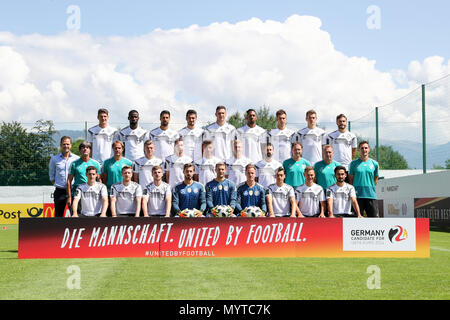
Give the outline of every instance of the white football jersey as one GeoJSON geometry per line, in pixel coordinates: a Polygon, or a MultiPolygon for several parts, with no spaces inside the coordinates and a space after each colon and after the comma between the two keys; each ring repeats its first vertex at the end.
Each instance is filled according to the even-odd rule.
{"type": "Polygon", "coordinates": [[[292,142],[297,141],[301,143],[303,147],[303,152],[301,156],[310,162],[312,166],[317,162],[322,160],[322,145],[324,141],[325,132],[322,128],[317,127],[312,130],[307,127],[298,131],[292,138],[292,142]]]}
{"type": "Polygon", "coordinates": [[[113,156],[112,143],[118,139],[118,129],[110,126],[106,126],[105,128],[101,128],[98,124],[96,126],[89,128],[87,134],[87,141],[92,142],[92,158],[96,160],[101,164],[106,160],[113,156]]]}
{"type": "Polygon", "coordinates": [[[127,187],[122,183],[116,183],[111,186],[111,191],[110,198],[116,198],[116,210],[117,214],[126,214],[133,215],[136,213],[138,197],[142,197],[143,192],[141,186],[135,182],[131,181],[127,187]]]}
{"type": "Polygon", "coordinates": [[[105,185],[99,182],[95,182],[91,187],[86,183],[79,185],[76,190],[74,197],[80,199],[79,204],[81,207],[81,214],[88,216],[94,216],[102,212],[103,199],[108,197],[107,189],[105,185]]]}
{"type": "Polygon", "coordinates": [[[164,163],[161,159],[154,157],[151,159],[149,159],[144,156],[144,157],[137,159],[133,164],[133,172],[138,174],[139,178],[139,183],[143,189],[149,184],[153,182],[152,172],[152,168],[157,165],[161,166],[164,171],[164,163]]]}
{"type": "Polygon", "coordinates": [[[214,156],[215,156],[223,161],[232,157],[233,156],[232,149],[232,144],[235,139],[236,135],[236,129],[232,124],[226,123],[220,127],[216,122],[207,126],[204,131],[203,140],[212,140],[214,147],[214,156]]]}
{"type": "Polygon", "coordinates": [[[275,177],[275,172],[278,168],[282,167],[282,164],[276,160],[273,159],[272,161],[268,162],[266,160],[262,160],[255,164],[255,166],[257,169],[256,175],[258,178],[258,183],[259,183],[265,188],[266,188],[270,185],[276,182],[275,177]]]}
{"type": "Polygon", "coordinates": [[[184,127],[184,128],[178,131],[179,136],[183,138],[184,146],[184,153],[189,156],[195,161],[196,161],[202,158],[202,145],[204,130],[200,128],[189,129],[188,127],[184,127]]]}
{"type": "Polygon", "coordinates": [[[255,127],[251,128],[247,125],[237,128],[237,132],[236,136],[238,140],[242,141],[243,148],[243,152],[244,156],[250,159],[253,163],[257,163],[259,161],[263,159],[262,154],[262,148],[267,142],[267,134],[266,130],[257,125],[255,127]]]}
{"type": "Polygon", "coordinates": [[[320,201],[326,201],[325,193],[323,189],[320,185],[314,183],[311,187],[304,184],[296,188],[295,192],[296,196],[296,200],[299,208],[301,212],[304,216],[312,216],[320,213],[320,201]]]}
{"type": "Polygon", "coordinates": [[[282,130],[276,128],[268,131],[269,142],[273,145],[274,151],[273,158],[281,163],[285,160],[291,158],[291,142],[292,138],[295,133],[295,131],[291,129],[286,128],[282,130]]]}
{"type": "Polygon", "coordinates": [[[326,135],[324,141],[325,144],[330,144],[333,148],[334,154],[333,159],[343,165],[348,171],[350,163],[352,160],[352,149],[357,147],[357,139],[356,135],[349,131],[342,133],[338,130],[336,130],[326,135]]]}
{"type": "Polygon", "coordinates": [[[159,126],[150,132],[150,138],[154,141],[155,149],[154,155],[158,158],[162,159],[166,159],[166,158],[174,153],[174,149],[175,141],[180,137],[177,131],[169,128],[163,131],[159,126]]]}
{"type": "Polygon", "coordinates": [[[128,126],[119,131],[118,139],[124,142],[125,146],[125,158],[130,159],[128,160],[134,161],[144,156],[144,142],[150,138],[148,130],[138,127],[133,130],[128,126]]]}
{"type": "Polygon", "coordinates": [[[218,158],[213,156],[213,157],[208,159],[206,158],[202,158],[199,160],[195,162],[196,170],[199,176],[199,182],[205,185],[212,180],[216,178],[216,176],[215,167],[217,163],[222,162],[222,160],[218,158]]]}
{"type": "Polygon", "coordinates": [[[143,195],[148,201],[147,206],[149,216],[164,216],[166,213],[166,197],[172,195],[170,185],[164,182],[160,182],[162,183],[157,187],[154,183],[148,184],[143,191],[143,195]]]}
{"type": "Polygon", "coordinates": [[[235,183],[236,186],[246,181],[245,170],[245,168],[247,165],[252,163],[250,159],[245,157],[244,157],[237,159],[233,157],[233,158],[230,159],[226,161],[228,179],[235,183]]]}
{"type": "Polygon", "coordinates": [[[352,214],[351,210],[352,204],[351,198],[356,196],[356,192],[354,187],[348,183],[344,183],[344,184],[341,188],[336,184],[334,184],[327,189],[326,194],[326,199],[330,198],[333,199],[333,214],[352,214]]]}
{"type": "Polygon", "coordinates": [[[275,216],[284,216],[289,215],[289,217],[291,213],[291,209],[290,200],[291,198],[295,198],[294,190],[292,186],[284,184],[280,187],[275,183],[268,186],[266,190],[266,196],[270,195],[272,198],[272,203],[273,211],[275,216]]]}
{"type": "Polygon", "coordinates": [[[174,154],[173,154],[166,158],[165,165],[165,170],[170,172],[169,173],[169,184],[172,188],[183,181],[184,181],[184,172],[183,174],[184,165],[188,163],[193,163],[193,162],[192,158],[186,155],[184,155],[180,157],[174,154]]]}

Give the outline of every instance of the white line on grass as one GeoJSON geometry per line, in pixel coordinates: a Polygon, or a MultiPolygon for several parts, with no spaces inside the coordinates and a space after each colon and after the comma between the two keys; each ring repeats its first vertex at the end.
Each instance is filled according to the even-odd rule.
{"type": "Polygon", "coordinates": [[[450,252],[450,249],[447,249],[438,247],[434,247],[430,246],[430,249],[437,250],[441,251],[450,252]]]}

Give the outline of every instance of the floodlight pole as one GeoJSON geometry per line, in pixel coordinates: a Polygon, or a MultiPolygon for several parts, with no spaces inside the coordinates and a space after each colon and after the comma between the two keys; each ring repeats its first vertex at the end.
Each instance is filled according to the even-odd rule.
{"type": "Polygon", "coordinates": [[[423,163],[423,174],[427,174],[426,155],[426,113],[425,106],[426,108],[425,97],[425,86],[426,85],[422,84],[422,143],[423,163]]]}
{"type": "Polygon", "coordinates": [[[379,122],[378,111],[378,107],[375,108],[376,132],[376,161],[379,162],[379,122]]]}

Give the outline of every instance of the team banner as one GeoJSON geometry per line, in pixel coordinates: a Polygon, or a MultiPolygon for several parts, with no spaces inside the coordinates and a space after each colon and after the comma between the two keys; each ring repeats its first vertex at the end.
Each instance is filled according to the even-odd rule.
{"type": "Polygon", "coordinates": [[[332,219],[307,218],[303,219],[291,218],[140,218],[129,218],[81,218],[19,219],[19,244],[18,257],[22,259],[43,258],[100,258],[123,257],[409,257],[429,257],[429,219],[402,218],[332,219]]]}

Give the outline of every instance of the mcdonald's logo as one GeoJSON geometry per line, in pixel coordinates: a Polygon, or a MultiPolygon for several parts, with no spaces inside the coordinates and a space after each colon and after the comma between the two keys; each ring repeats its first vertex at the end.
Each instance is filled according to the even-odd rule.
{"type": "Polygon", "coordinates": [[[54,203],[44,203],[43,212],[43,217],[46,218],[51,218],[55,216],[55,212],[54,203]]]}

